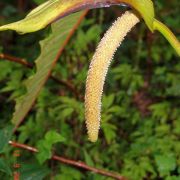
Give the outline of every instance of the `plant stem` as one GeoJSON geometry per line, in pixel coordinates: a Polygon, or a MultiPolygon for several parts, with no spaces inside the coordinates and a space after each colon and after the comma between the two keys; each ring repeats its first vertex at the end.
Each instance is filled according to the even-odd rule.
{"type": "Polygon", "coordinates": [[[32,64],[28,62],[24,59],[13,56],[6,54],[1,53],[0,55],[0,59],[5,59],[12,62],[15,62],[27,67],[28,68],[33,68],[33,64],[32,64]]]}
{"type": "Polygon", "coordinates": [[[155,19],[153,24],[154,28],[154,30],[158,30],[161,34],[163,34],[164,37],[168,40],[171,45],[176,51],[179,56],[180,56],[180,42],[178,40],[169,28],[165,25],[159,21],[155,19]]]}
{"type": "MultiPolygon", "coordinates": [[[[77,161],[76,161],[59,156],[55,155],[54,155],[53,154],[52,159],[60,162],[66,164],[74,166],[78,168],[79,168],[83,169],[87,171],[91,171],[97,174],[100,174],[106,176],[111,177],[118,180],[127,180],[126,178],[122,176],[117,174],[118,173],[114,173],[100,169],[99,169],[89,166],[83,162],[77,161]]],[[[9,144],[12,146],[23,149],[27,150],[31,152],[38,153],[38,149],[35,148],[27,145],[12,141],[9,141],[9,144]]]]}

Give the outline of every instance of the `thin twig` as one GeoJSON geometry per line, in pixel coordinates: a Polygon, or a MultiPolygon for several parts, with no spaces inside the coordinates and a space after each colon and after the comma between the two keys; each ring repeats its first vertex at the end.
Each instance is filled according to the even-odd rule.
{"type": "Polygon", "coordinates": [[[13,56],[7,54],[1,53],[0,55],[0,59],[4,59],[9,61],[18,63],[29,68],[33,68],[33,64],[32,64],[28,62],[24,59],[13,56]]]}
{"type": "MultiPolygon", "coordinates": [[[[74,166],[78,168],[84,169],[85,170],[94,172],[94,173],[103,175],[109,177],[111,177],[118,180],[127,180],[126,178],[122,176],[117,174],[118,173],[113,173],[105,170],[99,169],[89,166],[83,162],[79,161],[77,161],[69,159],[55,155],[54,156],[53,154],[52,159],[60,162],[66,164],[74,166]]],[[[18,143],[19,142],[9,141],[9,144],[12,146],[23,149],[36,153],[38,152],[38,149],[35,148],[27,145],[18,143]]]]}
{"type": "Polygon", "coordinates": [[[18,6],[18,9],[21,14],[24,10],[24,2],[25,4],[24,0],[18,0],[18,4],[17,2],[18,6]]]}

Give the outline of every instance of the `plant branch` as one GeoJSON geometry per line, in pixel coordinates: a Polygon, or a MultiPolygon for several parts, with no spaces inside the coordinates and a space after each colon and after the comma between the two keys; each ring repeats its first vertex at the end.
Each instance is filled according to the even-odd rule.
{"type": "Polygon", "coordinates": [[[28,62],[24,59],[13,56],[7,54],[1,53],[0,55],[0,59],[5,59],[12,62],[15,62],[27,67],[28,68],[33,68],[33,64],[32,64],[28,62]]]}
{"type": "MultiPolygon", "coordinates": [[[[104,176],[111,177],[118,180],[127,180],[126,178],[122,176],[117,174],[118,173],[114,173],[100,169],[99,169],[89,166],[83,162],[73,160],[62,157],[60,156],[54,155],[53,154],[52,159],[60,162],[66,164],[77,167],[78,168],[84,169],[84,170],[93,172],[97,174],[100,174],[104,176]]],[[[38,152],[38,149],[35,148],[27,145],[18,143],[19,142],[9,141],[9,144],[12,146],[23,149],[36,153],[38,152]]]]}
{"type": "Polygon", "coordinates": [[[25,4],[24,0],[18,0],[18,4],[17,2],[18,6],[18,9],[20,13],[22,13],[24,9],[24,2],[25,4]]]}

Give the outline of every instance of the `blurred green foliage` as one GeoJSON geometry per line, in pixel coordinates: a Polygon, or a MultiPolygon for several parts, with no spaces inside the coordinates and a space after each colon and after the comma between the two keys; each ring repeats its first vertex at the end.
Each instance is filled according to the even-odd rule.
{"type": "MultiPolygon", "coordinates": [[[[92,10],[81,24],[64,51],[52,73],[58,78],[71,84],[77,92],[75,93],[62,84],[55,83],[52,79],[48,80],[31,111],[12,139],[22,143],[26,143],[39,149],[40,153],[36,155],[21,149],[21,156],[18,160],[21,164],[21,171],[22,179],[32,178],[38,180],[52,177],[56,180],[78,180],[82,179],[93,180],[100,180],[111,179],[90,172],[86,172],[58,163],[47,163],[51,155],[51,151],[59,155],[76,160],[81,160],[94,167],[115,171],[133,180],[153,179],[180,180],[180,62],[174,51],[163,37],[157,33],[151,34],[142,22],[130,34],[116,54],[107,77],[104,92],[102,107],[102,119],[100,137],[97,143],[90,143],[87,139],[84,117],[84,108],[83,99],[85,88],[85,82],[89,63],[99,41],[103,34],[123,9],[119,7],[113,7],[104,9],[92,10]]],[[[1,109],[0,118],[0,147],[4,147],[0,162],[0,179],[10,179],[13,171],[13,164],[15,160],[12,154],[15,148],[3,144],[8,141],[12,130],[10,123],[15,100],[25,92],[24,85],[25,79],[35,72],[21,65],[0,59],[0,105],[1,109]]],[[[13,32],[6,32],[0,33],[0,52],[6,53],[27,59],[31,63],[40,53],[38,42],[49,34],[49,28],[45,30],[31,34],[20,36],[13,32]]],[[[179,14],[180,4],[179,0],[166,1],[158,0],[155,4],[156,13],[159,19],[169,26],[179,38],[180,34],[180,18],[179,14]]],[[[31,9],[44,0],[36,0],[21,4],[16,2],[1,0],[0,24],[4,24],[21,18],[31,9]]]]}

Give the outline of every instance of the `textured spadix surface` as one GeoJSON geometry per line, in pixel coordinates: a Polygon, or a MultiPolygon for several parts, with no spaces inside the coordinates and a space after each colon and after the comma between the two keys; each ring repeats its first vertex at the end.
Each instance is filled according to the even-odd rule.
{"type": "Polygon", "coordinates": [[[106,33],[99,44],[90,64],[86,83],[85,104],[85,113],[86,123],[89,139],[89,140],[93,142],[97,141],[100,124],[100,123],[101,115],[100,117],[101,109],[101,100],[103,89],[105,79],[108,69],[109,66],[114,54],[118,47],[122,42],[124,38],[127,34],[132,28],[134,26],[139,22],[139,18],[133,13],[128,11],[127,12],[115,21],[113,25],[106,33]]]}

